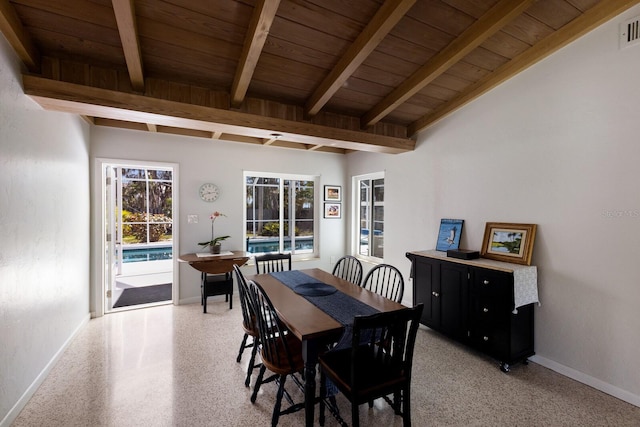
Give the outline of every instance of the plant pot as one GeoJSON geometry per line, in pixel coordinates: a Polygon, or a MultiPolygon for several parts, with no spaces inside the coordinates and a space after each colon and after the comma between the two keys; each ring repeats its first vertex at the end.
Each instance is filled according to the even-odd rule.
{"type": "Polygon", "coordinates": [[[210,245],[210,249],[211,253],[215,254],[219,254],[221,251],[221,243],[217,243],[213,245],[210,245]]]}

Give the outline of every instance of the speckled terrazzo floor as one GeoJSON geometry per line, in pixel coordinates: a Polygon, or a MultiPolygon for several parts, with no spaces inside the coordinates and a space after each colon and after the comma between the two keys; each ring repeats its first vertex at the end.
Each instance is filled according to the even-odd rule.
{"type": "MultiPolygon", "coordinates": [[[[25,426],[269,426],[275,395],[275,383],[264,385],[255,405],[250,403],[250,389],[244,387],[244,378],[248,357],[247,353],[240,364],[234,362],[242,335],[239,303],[231,311],[223,299],[209,298],[208,314],[203,314],[200,305],[164,306],[115,313],[90,321],[74,340],[41,386],[12,425],[16,427],[25,426]]],[[[509,374],[501,373],[496,362],[445,339],[423,327],[418,332],[412,391],[412,418],[414,426],[640,426],[640,409],[533,363],[514,367],[509,374]]],[[[366,404],[360,407],[362,426],[401,426],[402,422],[383,401],[378,400],[371,411],[366,404]]],[[[280,426],[303,426],[303,411],[281,417],[280,426]]],[[[348,417],[350,404],[338,396],[342,413],[348,417]]],[[[336,421],[329,416],[325,425],[336,426],[336,421]]],[[[298,400],[301,394],[292,393],[298,400]]]]}

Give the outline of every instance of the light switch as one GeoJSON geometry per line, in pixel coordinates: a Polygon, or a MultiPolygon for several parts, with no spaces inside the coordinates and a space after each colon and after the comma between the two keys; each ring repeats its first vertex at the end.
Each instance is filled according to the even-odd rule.
{"type": "Polygon", "coordinates": [[[199,219],[198,215],[197,215],[192,214],[188,215],[188,223],[191,224],[197,224],[199,220],[199,219]]]}

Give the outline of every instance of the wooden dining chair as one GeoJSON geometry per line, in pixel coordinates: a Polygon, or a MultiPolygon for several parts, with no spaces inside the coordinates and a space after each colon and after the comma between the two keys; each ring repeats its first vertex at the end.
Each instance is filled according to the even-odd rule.
{"type": "Polygon", "coordinates": [[[201,304],[203,307],[203,313],[207,313],[207,299],[211,296],[225,295],[225,301],[229,302],[229,309],[233,309],[233,278],[231,272],[217,273],[211,273],[202,271],[201,274],[201,304]]]}
{"type": "MultiPolygon", "coordinates": [[[[381,397],[387,401],[398,415],[402,415],[403,425],[407,427],[411,425],[410,400],[410,393],[413,353],[419,321],[423,308],[423,303],[411,308],[407,308],[395,311],[378,313],[368,316],[358,316],[354,317],[352,341],[351,347],[329,351],[319,357],[320,375],[320,412],[319,416],[320,426],[324,425],[324,414],[327,396],[326,378],[328,378],[351,403],[352,427],[359,427],[359,405],[381,397]],[[393,401],[387,396],[393,394],[393,401]]],[[[332,411],[335,417],[339,418],[339,413],[332,411]]],[[[337,419],[342,424],[343,420],[337,419]]]]}
{"type": "Polygon", "coordinates": [[[334,267],[332,274],[359,286],[361,285],[363,270],[362,264],[355,256],[348,255],[339,259],[334,267]]]}
{"type": "Polygon", "coordinates": [[[255,256],[255,262],[257,274],[263,274],[282,271],[291,270],[291,254],[289,253],[286,254],[282,253],[272,253],[259,256],[255,256]]]}
{"type": "Polygon", "coordinates": [[[296,374],[301,376],[304,368],[301,342],[295,335],[291,333],[281,321],[269,298],[260,285],[248,279],[247,283],[250,297],[255,308],[259,330],[260,352],[262,363],[250,401],[254,403],[260,388],[263,384],[274,381],[278,382],[278,388],[272,416],[272,426],[276,426],[281,415],[292,413],[304,408],[304,402],[294,403],[290,395],[286,392],[285,383],[287,378],[291,377],[296,385],[303,391],[303,385],[301,379],[296,374]],[[286,409],[281,410],[283,395],[290,404],[286,409]],[[267,369],[274,374],[265,379],[264,376],[267,369]]]}
{"type": "Polygon", "coordinates": [[[243,319],[242,325],[244,330],[244,334],[236,360],[239,364],[245,348],[251,348],[251,355],[247,370],[245,382],[245,386],[249,388],[251,376],[253,370],[260,367],[261,363],[255,364],[257,352],[259,348],[259,333],[255,311],[249,293],[246,280],[238,265],[233,266],[236,275],[238,286],[238,290],[240,301],[243,319]],[[250,336],[252,342],[248,342],[250,336]]]}
{"type": "Polygon", "coordinates": [[[401,304],[404,290],[404,280],[400,271],[394,266],[387,264],[379,264],[370,270],[367,274],[362,284],[362,287],[401,304]]]}

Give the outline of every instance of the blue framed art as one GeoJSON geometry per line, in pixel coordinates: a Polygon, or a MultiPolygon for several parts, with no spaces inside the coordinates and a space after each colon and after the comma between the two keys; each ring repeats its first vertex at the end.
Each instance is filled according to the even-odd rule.
{"type": "Polygon", "coordinates": [[[452,249],[459,249],[460,241],[464,220],[460,219],[441,219],[440,227],[436,247],[436,251],[446,251],[452,249]]]}

